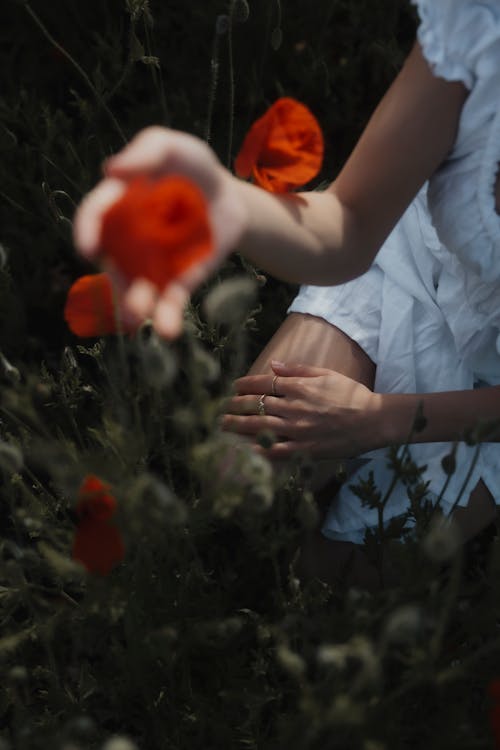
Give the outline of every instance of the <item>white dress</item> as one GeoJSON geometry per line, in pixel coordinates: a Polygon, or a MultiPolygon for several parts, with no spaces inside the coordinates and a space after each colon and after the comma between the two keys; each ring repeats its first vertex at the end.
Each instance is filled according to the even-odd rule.
{"type": "MultiPolygon", "coordinates": [[[[419,193],[384,244],[369,272],[354,281],[335,287],[303,286],[288,310],[318,316],[338,327],[357,342],[376,364],[375,391],[382,392],[417,393],[468,389],[500,383],[500,218],[495,209],[494,188],[500,160],[500,0],[413,0],[420,14],[419,43],[435,75],[453,81],[462,81],[470,91],[461,114],[456,142],[450,156],[419,193]]],[[[366,508],[348,487],[373,473],[376,484],[383,492],[394,476],[387,463],[387,450],[368,452],[332,502],[322,532],[331,538],[361,543],[367,528],[377,525],[376,512],[366,508]]],[[[444,511],[449,511],[461,491],[460,505],[465,505],[473,488],[481,478],[500,504],[500,443],[482,443],[476,466],[466,480],[475,449],[460,442],[456,456],[456,469],[440,502],[444,511]]],[[[447,478],[440,462],[452,449],[449,443],[411,445],[411,454],[418,466],[427,465],[423,478],[429,482],[429,499],[437,499],[447,478]]],[[[403,513],[409,505],[405,487],[399,482],[392,494],[385,511],[386,520],[403,513]]]]}

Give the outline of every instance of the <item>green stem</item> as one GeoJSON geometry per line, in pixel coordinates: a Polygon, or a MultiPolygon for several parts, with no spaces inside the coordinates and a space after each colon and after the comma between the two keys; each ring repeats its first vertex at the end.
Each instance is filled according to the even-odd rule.
{"type": "Polygon", "coordinates": [[[282,13],[281,4],[280,0],[276,0],[277,12],[277,27],[281,29],[282,19],[282,13]]]}
{"type": "Polygon", "coordinates": [[[47,39],[71,64],[79,74],[92,93],[103,110],[108,116],[123,142],[126,143],[126,138],[118,122],[113,114],[106,104],[102,97],[96,89],[89,77],[79,64],[55,39],[50,33],[36,13],[35,13],[27,2],[24,6],[27,12],[43,34],[47,39]]]}
{"type": "Polygon", "coordinates": [[[69,184],[79,192],[83,192],[82,188],[78,184],[58,165],[49,158],[46,154],[42,153],[41,155],[44,160],[60,173],[69,184]]]}
{"type": "MultiPolygon", "coordinates": [[[[150,65],[153,83],[159,95],[164,122],[167,126],[170,121],[166,100],[161,67],[157,70],[154,65],[150,65]]],[[[152,41],[149,30],[147,18],[144,16],[144,30],[146,46],[146,51],[150,57],[154,57],[154,50],[152,41]]]]}
{"type": "Polygon", "coordinates": [[[206,142],[210,144],[211,138],[211,131],[214,107],[218,83],[219,63],[219,34],[216,27],[213,40],[211,60],[210,59],[211,75],[209,89],[209,95],[207,113],[207,117],[204,137],[206,142]]]}
{"type": "Polygon", "coordinates": [[[0,190],[0,197],[3,198],[7,202],[14,208],[23,212],[35,218],[39,218],[37,216],[11,198],[6,194],[0,190]]]}
{"type": "Polygon", "coordinates": [[[462,496],[466,488],[478,461],[481,444],[478,444],[476,447],[475,452],[467,473],[461,487],[456,499],[453,504],[449,514],[451,516],[457,507],[462,496]]]}
{"type": "Polygon", "coordinates": [[[229,77],[229,110],[228,133],[228,140],[226,166],[229,170],[231,167],[234,124],[234,110],[235,88],[234,72],[233,49],[233,28],[234,6],[234,0],[230,0],[228,35],[228,55],[229,77]]]}
{"type": "MultiPolygon", "coordinates": [[[[452,474],[448,472],[448,474],[439,495],[436,502],[434,506],[434,511],[439,508],[443,497],[450,483],[452,474]]],[[[452,453],[454,457],[456,453],[457,443],[454,443],[452,453]]]]}

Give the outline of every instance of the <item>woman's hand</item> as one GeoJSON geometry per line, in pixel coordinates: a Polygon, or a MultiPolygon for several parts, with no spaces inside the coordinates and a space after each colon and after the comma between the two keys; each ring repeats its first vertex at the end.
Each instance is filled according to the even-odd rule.
{"type": "Polygon", "coordinates": [[[271,430],[278,439],[264,454],[271,459],[285,459],[298,452],[306,452],[315,458],[348,458],[385,445],[380,428],[381,397],[356,381],[329,369],[300,365],[288,365],[272,362],[273,374],[244,376],[236,381],[235,386],[237,393],[230,401],[222,423],[224,429],[255,438],[260,433],[271,430]]]}
{"type": "Polygon", "coordinates": [[[99,254],[102,217],[111,204],[121,197],[129,181],[140,176],[159,177],[174,174],[188,177],[196,183],[206,197],[214,239],[215,253],[207,260],[193,266],[161,291],[147,280],[137,280],[129,285],[113,271],[120,290],[124,319],[136,323],[147,317],[151,318],[159,334],[171,339],[181,332],[183,311],[192,291],[207,278],[238,243],[244,231],[247,219],[245,207],[234,187],[235,179],[220,163],[211,149],[201,140],[185,133],[160,127],[149,127],[137,134],[121,152],[107,160],[104,166],[104,178],[84,199],[77,210],[74,221],[74,242],[80,253],[91,260],[99,254]]]}

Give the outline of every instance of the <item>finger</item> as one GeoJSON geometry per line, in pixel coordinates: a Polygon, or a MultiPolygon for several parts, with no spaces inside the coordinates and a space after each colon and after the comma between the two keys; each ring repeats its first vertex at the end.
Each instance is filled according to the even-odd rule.
{"type": "Polygon", "coordinates": [[[257,394],[249,396],[236,396],[229,399],[225,406],[225,411],[227,414],[240,415],[255,415],[257,413],[257,401],[260,397],[260,395],[257,394]]]}
{"type": "MultiPolygon", "coordinates": [[[[250,375],[237,379],[233,384],[238,395],[253,394],[272,394],[272,384],[274,376],[272,373],[269,375],[250,375]]],[[[304,388],[304,378],[300,377],[281,377],[281,374],[275,384],[276,398],[281,398],[283,401],[285,396],[290,399],[302,397],[304,388]]]]}
{"type": "MultiPolygon", "coordinates": [[[[234,386],[237,393],[241,395],[248,394],[254,394],[258,395],[263,394],[272,394],[272,386],[274,377],[273,373],[269,374],[248,375],[238,379],[234,382],[234,386]]],[[[282,395],[279,391],[279,383],[275,383],[276,396],[282,395]]]]}
{"type": "Polygon", "coordinates": [[[170,340],[179,336],[183,328],[184,310],[189,300],[189,292],[184,285],[178,282],[172,282],[164,291],[160,297],[153,316],[153,325],[160,336],[170,340]]]}
{"type": "Polygon", "coordinates": [[[332,374],[332,370],[326,368],[318,367],[296,363],[285,363],[274,361],[270,363],[275,374],[281,377],[314,377],[332,374]]]}
{"type": "Polygon", "coordinates": [[[153,316],[153,312],[155,308],[158,296],[157,289],[153,283],[145,279],[141,278],[134,281],[123,295],[123,305],[126,311],[140,321],[153,316]]]}
{"type": "Polygon", "coordinates": [[[257,444],[255,449],[270,460],[281,460],[290,459],[295,456],[314,455],[315,444],[312,442],[300,442],[292,440],[286,440],[288,441],[276,442],[268,448],[263,448],[257,444]]]}
{"type": "Polygon", "coordinates": [[[73,234],[75,246],[81,254],[87,257],[93,257],[99,252],[102,218],[107,209],[122,196],[126,188],[125,182],[117,179],[104,179],[89,193],[85,196],[76,211],[73,222],[73,234]]]}
{"type": "Polygon", "coordinates": [[[269,431],[279,435],[284,434],[284,420],[278,417],[272,416],[246,416],[224,415],[221,421],[221,426],[223,430],[237,433],[243,435],[256,435],[265,431],[269,431]]]}
{"type": "Polygon", "coordinates": [[[162,161],[170,141],[167,130],[159,127],[150,127],[142,130],[132,138],[126,146],[119,152],[110,157],[103,162],[104,175],[129,179],[131,176],[157,169],[158,163],[162,161]]]}
{"type": "Polygon", "coordinates": [[[163,174],[179,173],[192,178],[204,192],[208,193],[214,188],[214,177],[208,165],[215,166],[217,162],[215,155],[203,141],[189,134],[157,126],[153,126],[139,132],[122,151],[108,159],[103,165],[104,173],[108,176],[129,180],[137,176],[146,174],[157,177],[163,174]]]}
{"type": "MultiPolygon", "coordinates": [[[[251,395],[235,396],[228,400],[226,407],[227,414],[244,415],[253,415],[258,414],[258,402],[263,394],[253,394],[251,395]]],[[[284,417],[283,408],[283,400],[269,395],[265,394],[265,400],[264,407],[266,415],[268,415],[284,417]]]]}

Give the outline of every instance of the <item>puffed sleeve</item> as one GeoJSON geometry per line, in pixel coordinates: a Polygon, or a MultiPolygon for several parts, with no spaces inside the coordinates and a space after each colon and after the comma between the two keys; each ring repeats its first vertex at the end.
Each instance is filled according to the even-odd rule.
{"type": "Polygon", "coordinates": [[[477,79],[491,76],[500,69],[500,0],[412,0],[418,11],[420,19],[418,31],[418,39],[424,55],[436,75],[450,81],[462,81],[468,89],[472,89],[477,79]]]}

